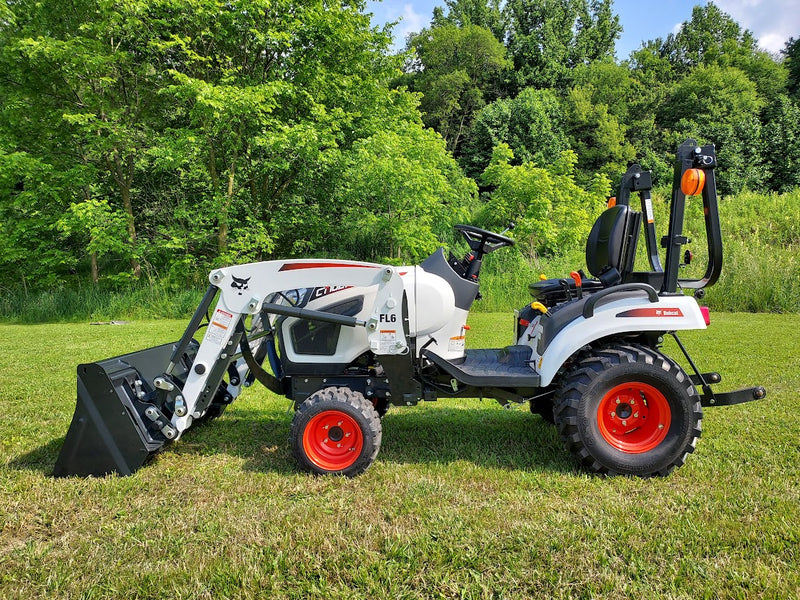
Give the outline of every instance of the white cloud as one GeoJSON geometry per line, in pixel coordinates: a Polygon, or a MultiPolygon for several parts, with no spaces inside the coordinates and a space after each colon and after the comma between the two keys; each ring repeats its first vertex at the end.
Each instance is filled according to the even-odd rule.
{"type": "Polygon", "coordinates": [[[398,41],[402,40],[404,42],[408,34],[418,32],[428,24],[429,19],[416,12],[412,4],[407,3],[403,5],[402,21],[398,24],[396,33],[398,41]]]}
{"type": "Polygon", "coordinates": [[[401,2],[388,0],[381,2],[372,1],[368,3],[368,11],[373,13],[372,24],[381,26],[388,22],[398,22],[393,29],[394,43],[394,50],[401,50],[405,45],[406,38],[409,34],[418,32],[429,24],[430,17],[417,12],[413,4],[409,2],[401,2]]]}
{"type": "Polygon", "coordinates": [[[729,14],[743,27],[753,32],[763,49],[772,52],[780,52],[790,37],[800,38],[800,12],[797,5],[797,0],[716,0],[716,4],[720,9],[729,14]]]}

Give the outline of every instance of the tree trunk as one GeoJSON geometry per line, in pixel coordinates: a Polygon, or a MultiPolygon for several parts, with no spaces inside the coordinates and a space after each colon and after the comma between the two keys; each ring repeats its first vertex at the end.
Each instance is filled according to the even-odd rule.
{"type": "Polygon", "coordinates": [[[135,255],[136,243],[137,236],[130,192],[132,184],[134,166],[133,153],[129,154],[126,161],[126,165],[123,166],[119,151],[114,151],[115,178],[119,187],[126,216],[128,238],[133,254],[130,260],[131,266],[134,276],[138,278],[141,273],[141,266],[135,255]]]}
{"type": "Polygon", "coordinates": [[[220,255],[224,253],[228,250],[228,212],[233,201],[234,184],[236,180],[236,163],[239,158],[239,152],[234,152],[231,161],[231,165],[228,171],[228,188],[225,192],[225,200],[220,207],[219,214],[219,231],[217,234],[217,250],[220,255]]]}
{"type": "Polygon", "coordinates": [[[97,285],[99,280],[99,276],[98,257],[97,252],[91,252],[91,277],[93,285],[97,285]]]}
{"type": "Polygon", "coordinates": [[[228,220],[229,214],[229,209],[233,199],[235,178],[235,167],[238,155],[234,154],[228,173],[228,182],[225,200],[220,208],[219,220],[218,243],[218,251],[220,255],[227,251],[229,224],[228,220]]]}

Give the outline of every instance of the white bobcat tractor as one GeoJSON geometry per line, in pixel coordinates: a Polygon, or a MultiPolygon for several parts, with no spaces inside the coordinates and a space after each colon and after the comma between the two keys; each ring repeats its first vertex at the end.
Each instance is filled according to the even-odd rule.
{"type": "Polygon", "coordinates": [[[667,235],[661,240],[666,262],[660,262],[650,197],[651,177],[636,164],[624,175],[615,204],[601,214],[588,237],[585,260],[591,277],[575,271],[568,278],[539,281],[529,286],[534,301],[516,313],[513,344],[501,349],[465,349],[466,316],[479,291],[479,272],[484,255],[514,243],[509,237],[466,225],[457,226],[471,249],[462,260],[439,249],[418,266],[401,267],[340,260],[281,260],[232,266],[212,271],[207,292],[180,341],[78,367],[77,407],[54,471],[55,476],[131,474],[168,442],[177,440],[194,424],[217,417],[254,380],[295,403],[289,441],[301,468],[320,474],[356,475],[366,470],[378,455],[382,434],[381,418],[390,405],[411,405],[444,397],[491,397],[503,404],[530,402],[531,410],[554,422],[567,449],[585,468],[597,473],[645,476],[664,475],[683,463],[701,434],[702,406],[735,404],[765,397],[763,387],[722,394],[711,391],[721,375],[698,371],[675,332],[707,327],[709,312],[682,290],[692,289],[696,298],[720,276],[722,252],[714,173],[716,159],[713,145],[700,147],[691,139],[678,148],[667,235]],[[683,229],[686,196],[702,194],[709,258],[704,278],[696,280],[679,279],[679,268],[691,259],[683,229]],[[673,335],[693,372],[689,374],[659,350],[665,335],[673,335]],[[644,233],[651,271],[635,272],[633,267],[640,230],[644,233]],[[641,213],[629,206],[632,191],[640,194],[641,213]],[[204,325],[205,331],[200,343],[194,338],[204,325]]]}

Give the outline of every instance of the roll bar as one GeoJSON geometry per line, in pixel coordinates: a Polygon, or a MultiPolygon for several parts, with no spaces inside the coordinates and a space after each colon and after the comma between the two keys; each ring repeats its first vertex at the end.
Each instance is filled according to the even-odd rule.
{"type": "Polygon", "coordinates": [[[699,146],[694,139],[687,139],[678,148],[675,160],[668,233],[657,243],[651,194],[652,184],[651,172],[643,171],[639,164],[632,165],[623,176],[616,200],[617,204],[630,205],[631,193],[638,193],[640,198],[648,260],[651,268],[650,272],[632,272],[632,256],[623,275],[623,282],[642,282],[657,288],[663,293],[675,293],[678,288],[699,289],[715,284],[721,274],[723,253],[715,175],[717,163],[714,144],[699,146]],[[681,188],[681,179],[688,169],[701,169],[706,177],[702,191],[702,197],[708,252],[708,263],[704,276],[699,279],[686,279],[678,277],[682,260],[682,247],[691,241],[683,235],[686,206],[686,195],[681,188]],[[663,267],[659,255],[658,246],[667,249],[663,267]]]}

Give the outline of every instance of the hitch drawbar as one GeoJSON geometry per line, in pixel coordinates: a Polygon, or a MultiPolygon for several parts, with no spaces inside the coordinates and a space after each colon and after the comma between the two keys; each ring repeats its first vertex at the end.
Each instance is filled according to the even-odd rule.
{"type": "MultiPolygon", "coordinates": [[[[175,404],[176,400],[156,381],[163,377],[163,368],[170,360],[178,343],[172,343],[143,350],[98,362],[79,365],[77,371],[77,403],[73,418],[53,473],[56,477],[71,476],[103,475],[114,472],[129,476],[138,469],[168,441],[178,434],[163,412],[164,402],[175,404]]],[[[197,351],[197,342],[192,342],[177,362],[171,376],[175,379],[184,379],[197,351]]]]}

